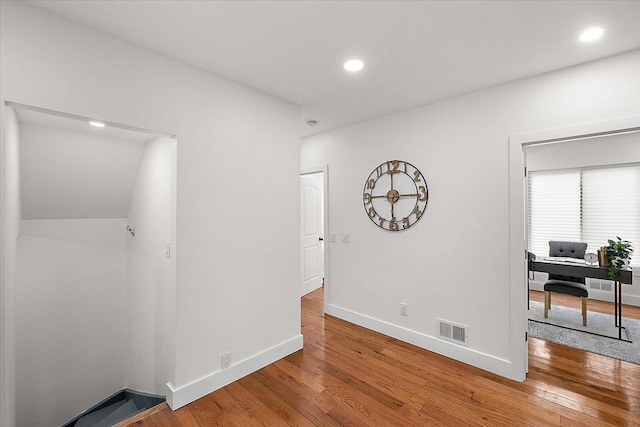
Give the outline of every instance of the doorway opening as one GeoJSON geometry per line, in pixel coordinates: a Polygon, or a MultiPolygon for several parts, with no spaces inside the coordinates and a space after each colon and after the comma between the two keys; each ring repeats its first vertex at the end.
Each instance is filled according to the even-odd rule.
{"type": "MultiPolygon", "coordinates": [[[[528,290],[529,279],[527,272],[527,250],[529,246],[528,237],[529,233],[528,178],[529,169],[528,154],[532,153],[534,149],[555,145],[557,149],[566,149],[570,145],[564,143],[572,141],[577,144],[583,141],[593,140],[603,136],[609,136],[631,132],[636,132],[640,130],[640,116],[622,119],[583,125],[568,128],[556,129],[529,134],[509,137],[509,157],[510,175],[509,182],[510,204],[510,275],[514,296],[511,309],[513,322],[517,325],[522,325],[525,333],[528,329],[528,290]]],[[[528,370],[528,348],[526,339],[524,347],[512,340],[512,347],[524,363],[524,368],[528,370]]],[[[578,156],[555,155],[554,161],[565,160],[569,159],[575,161],[578,156]]],[[[580,147],[588,152],[587,143],[580,147]]],[[[619,163],[628,163],[628,159],[619,163]]],[[[623,158],[629,153],[622,153],[623,158]]],[[[554,165],[550,165],[549,168],[553,169],[554,165]]]]}
{"type": "MultiPolygon", "coordinates": [[[[142,392],[162,397],[173,370],[175,301],[176,136],[15,103],[6,103],[16,119],[18,132],[22,232],[17,240],[16,323],[16,418],[19,425],[73,425],[85,411],[125,390],[142,392]],[[35,401],[52,402],[34,410],[35,401]]],[[[140,409],[139,401],[126,407],[140,409]]]]}

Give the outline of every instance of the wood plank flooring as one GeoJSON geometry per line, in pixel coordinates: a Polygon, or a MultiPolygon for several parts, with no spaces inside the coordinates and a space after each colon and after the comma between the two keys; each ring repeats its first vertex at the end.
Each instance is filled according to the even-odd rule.
{"type": "MultiPolygon", "coordinates": [[[[322,288],[302,298],[302,330],[304,337],[304,349],[173,412],[167,406],[143,419],[136,419],[124,425],[158,427],[173,426],[196,427],[217,425],[238,426],[510,426],[640,426],[640,366],[534,339],[529,344],[529,373],[525,382],[515,382],[323,314],[323,293],[322,288]]],[[[613,312],[611,305],[590,302],[589,309],[613,312]]],[[[640,318],[640,308],[625,308],[625,315],[640,318]]],[[[563,304],[563,300],[554,298],[554,304],[563,304]]],[[[531,299],[543,298],[534,292],[531,299]]]]}

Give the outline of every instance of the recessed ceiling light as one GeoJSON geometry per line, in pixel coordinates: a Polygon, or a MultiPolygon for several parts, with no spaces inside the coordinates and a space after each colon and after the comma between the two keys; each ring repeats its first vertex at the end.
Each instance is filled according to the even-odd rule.
{"type": "Polygon", "coordinates": [[[592,27],[585,30],[580,34],[579,39],[580,41],[585,42],[590,42],[595,41],[599,39],[603,36],[604,32],[604,29],[600,27],[592,27]]]}
{"type": "Polygon", "coordinates": [[[90,121],[90,125],[91,125],[95,127],[104,127],[105,125],[105,124],[100,122],[94,121],[90,121]]]}
{"type": "Polygon", "coordinates": [[[344,69],[350,72],[356,72],[362,70],[364,67],[364,63],[365,62],[360,59],[353,59],[346,61],[344,64],[344,69]]]}

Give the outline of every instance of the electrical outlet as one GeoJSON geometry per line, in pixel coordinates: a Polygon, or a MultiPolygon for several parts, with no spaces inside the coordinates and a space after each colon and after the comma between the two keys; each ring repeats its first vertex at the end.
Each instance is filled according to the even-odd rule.
{"type": "Polygon", "coordinates": [[[227,352],[222,354],[221,362],[222,368],[223,369],[230,367],[231,363],[231,352],[227,352]]]}
{"type": "Polygon", "coordinates": [[[400,314],[406,316],[408,316],[408,305],[405,303],[400,303],[400,314]]]}
{"type": "Polygon", "coordinates": [[[336,241],[336,234],[338,233],[334,232],[331,232],[330,235],[330,241],[331,243],[335,243],[336,241]]]}

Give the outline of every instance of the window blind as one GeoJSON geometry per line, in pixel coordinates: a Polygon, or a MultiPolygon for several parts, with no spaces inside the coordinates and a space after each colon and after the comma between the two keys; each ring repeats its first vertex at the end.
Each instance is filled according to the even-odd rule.
{"type": "Polygon", "coordinates": [[[581,237],[580,222],[580,171],[560,171],[558,172],[529,173],[529,251],[534,253],[539,258],[548,256],[550,240],[580,241],[581,237]]]}
{"type": "MultiPolygon", "coordinates": [[[[595,253],[599,247],[607,244],[607,239],[618,237],[633,242],[640,252],[640,165],[629,166],[568,170],[548,172],[533,172],[529,174],[528,186],[529,192],[529,251],[534,252],[538,258],[548,256],[548,240],[582,241],[588,244],[587,252],[595,253]]],[[[640,256],[635,255],[631,261],[631,266],[640,267],[640,256]]]]}
{"type": "MultiPolygon", "coordinates": [[[[605,245],[608,239],[618,236],[625,240],[631,241],[640,251],[640,166],[621,167],[598,169],[589,169],[582,171],[582,207],[583,211],[582,230],[582,241],[589,243],[588,250],[595,253],[599,247],[605,245]]],[[[631,259],[631,266],[640,266],[640,257],[636,256],[631,259]]]]}

